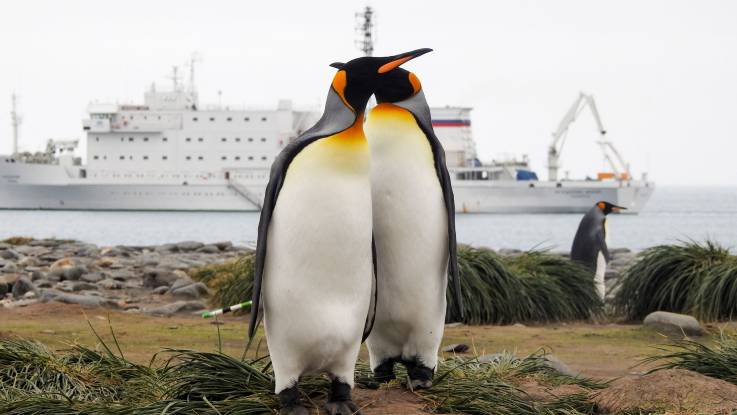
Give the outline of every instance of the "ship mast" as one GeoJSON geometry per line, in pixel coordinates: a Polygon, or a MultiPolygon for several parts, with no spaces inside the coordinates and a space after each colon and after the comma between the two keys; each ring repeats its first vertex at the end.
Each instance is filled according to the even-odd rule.
{"type": "Polygon", "coordinates": [[[12,135],[12,151],[11,155],[18,154],[18,147],[19,127],[21,123],[22,119],[17,112],[17,97],[14,92],[11,96],[11,110],[10,117],[11,115],[12,135]]]}
{"type": "Polygon", "coordinates": [[[366,6],[364,10],[356,13],[356,32],[357,34],[356,45],[364,54],[364,56],[373,56],[375,35],[374,28],[374,11],[370,6],[366,6]]]}

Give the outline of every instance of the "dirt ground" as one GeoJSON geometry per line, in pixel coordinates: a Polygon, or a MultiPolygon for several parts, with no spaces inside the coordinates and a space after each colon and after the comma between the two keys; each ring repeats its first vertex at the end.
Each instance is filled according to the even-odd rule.
{"type": "MultiPolygon", "coordinates": [[[[219,349],[230,355],[240,357],[246,344],[247,316],[227,316],[218,320],[218,324],[195,315],[164,318],[55,303],[48,303],[13,309],[0,309],[0,337],[19,337],[38,340],[57,350],[66,348],[69,344],[78,343],[94,347],[98,342],[89,325],[110,345],[112,346],[111,325],[126,357],[140,363],[148,363],[152,355],[166,348],[184,348],[202,351],[215,351],[219,349]]],[[[617,397],[630,393],[633,402],[655,394],[637,385],[662,385],[662,379],[649,379],[641,376],[648,368],[637,364],[645,357],[656,353],[655,346],[669,342],[668,338],[639,325],[575,323],[532,326],[517,325],[505,326],[479,326],[453,325],[446,327],[443,345],[462,343],[471,346],[468,355],[479,355],[507,350],[524,356],[543,348],[552,353],[569,367],[585,376],[605,380],[619,378],[601,399],[601,404],[615,407],[622,404],[617,397]]],[[[353,396],[365,415],[392,414],[425,414],[421,399],[409,391],[394,388],[375,391],[356,389],[353,396]]],[[[266,354],[262,330],[248,354],[252,356],[266,354]]],[[[683,402],[693,404],[693,393],[688,393],[696,381],[691,379],[683,385],[683,402]]],[[[719,329],[736,330],[737,325],[708,327],[716,333],[719,329]]],[[[705,378],[705,389],[714,389],[710,378],[705,378]]],[[[363,360],[368,358],[365,346],[360,353],[363,360]]],[[[661,376],[680,377],[666,371],[661,376]]],[[[703,342],[710,343],[714,337],[704,337],[703,342]]],[[[531,387],[528,393],[534,396],[535,388],[531,387]]],[[[679,394],[669,389],[671,397],[679,394]]],[[[668,413],[701,413],[676,411],[668,413]]],[[[678,401],[676,407],[682,407],[683,403],[678,401]]]]}

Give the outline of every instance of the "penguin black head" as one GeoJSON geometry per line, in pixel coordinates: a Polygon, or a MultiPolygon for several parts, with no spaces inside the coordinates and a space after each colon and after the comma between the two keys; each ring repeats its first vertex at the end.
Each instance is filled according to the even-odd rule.
{"type": "Polygon", "coordinates": [[[607,215],[610,213],[614,212],[618,212],[622,210],[626,210],[627,208],[615,205],[605,201],[601,201],[596,204],[596,206],[605,214],[603,215],[607,215]]]}
{"type": "Polygon", "coordinates": [[[417,94],[422,89],[421,84],[416,75],[402,68],[398,68],[381,75],[380,81],[375,91],[377,103],[393,103],[403,101],[417,94]]]}
{"type": "Polygon", "coordinates": [[[382,81],[383,77],[393,72],[402,64],[433,50],[424,48],[388,57],[361,57],[345,63],[337,62],[329,65],[339,70],[333,80],[332,87],[341,98],[346,106],[357,114],[363,112],[370,97],[382,81]]]}

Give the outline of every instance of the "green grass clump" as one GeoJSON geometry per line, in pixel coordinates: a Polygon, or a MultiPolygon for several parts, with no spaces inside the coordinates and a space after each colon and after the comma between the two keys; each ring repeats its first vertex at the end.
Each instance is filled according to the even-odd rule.
{"type": "Polygon", "coordinates": [[[13,236],[15,237],[10,237],[5,239],[1,241],[0,242],[5,243],[10,245],[14,245],[18,246],[21,245],[25,245],[34,240],[32,239],[34,238],[18,236],[13,236]]]}
{"type": "MultiPolygon", "coordinates": [[[[268,357],[246,360],[239,360],[224,354],[183,350],[166,350],[168,358],[156,366],[156,355],[146,367],[134,364],[114,352],[100,339],[102,352],[76,346],[60,353],[51,351],[38,343],[22,340],[0,339],[0,369],[0,413],[9,415],[131,415],[192,414],[208,415],[239,414],[273,414],[278,408],[278,401],[273,393],[273,371],[268,357]]],[[[589,380],[565,376],[545,364],[543,354],[537,354],[521,359],[504,353],[501,358],[489,363],[482,363],[475,359],[454,358],[440,361],[433,388],[417,392],[429,411],[440,413],[479,414],[593,414],[593,405],[587,398],[588,392],[601,386],[589,380]],[[563,394],[541,401],[530,398],[519,386],[530,381],[553,387],[561,384],[580,385],[582,393],[563,394]]],[[[306,377],[300,383],[304,404],[311,407],[319,404],[326,399],[330,381],[323,377],[306,377]]],[[[371,376],[367,363],[358,361],[356,371],[357,387],[364,387],[371,376]]],[[[398,372],[400,382],[407,377],[401,368],[398,372]]]]}
{"type": "MultiPolygon", "coordinates": [[[[565,321],[585,319],[601,310],[602,304],[596,291],[592,274],[585,268],[565,258],[544,252],[533,251],[510,257],[503,257],[488,249],[459,246],[458,257],[465,316],[463,321],[470,324],[509,324],[519,322],[540,322],[565,321]]],[[[455,313],[454,300],[454,287],[450,285],[446,297],[448,302],[447,321],[461,321],[460,316],[455,313]]]]}
{"type": "Polygon", "coordinates": [[[653,370],[672,369],[677,368],[691,370],[712,377],[724,380],[737,385],[737,334],[729,335],[723,333],[713,348],[695,341],[687,339],[681,340],[659,348],[663,353],[644,359],[648,363],[658,363],[658,366],[653,370]]]}
{"type": "Polygon", "coordinates": [[[699,318],[705,320],[714,320],[731,317],[737,310],[737,260],[724,248],[713,242],[708,241],[702,244],[695,242],[657,246],[643,251],[636,262],[625,271],[614,300],[615,312],[632,320],[641,320],[650,313],[656,311],[667,311],[694,314],[699,318]]]}
{"type": "Polygon", "coordinates": [[[210,300],[212,305],[216,307],[226,307],[252,299],[253,281],[253,272],[255,253],[248,253],[236,260],[227,262],[220,264],[215,264],[196,269],[190,272],[190,275],[194,280],[204,282],[213,293],[213,295],[210,300]]]}

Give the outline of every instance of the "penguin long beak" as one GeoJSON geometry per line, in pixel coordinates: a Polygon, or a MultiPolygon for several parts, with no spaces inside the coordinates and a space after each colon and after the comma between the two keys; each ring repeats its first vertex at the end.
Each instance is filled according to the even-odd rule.
{"type": "Polygon", "coordinates": [[[432,49],[428,48],[423,48],[412,51],[385,58],[389,61],[378,68],[377,73],[382,74],[390,71],[398,67],[404,63],[410,60],[432,51],[432,49]]]}
{"type": "Polygon", "coordinates": [[[612,211],[614,212],[618,212],[622,210],[627,210],[627,208],[625,207],[613,205],[612,207],[612,211]]]}

